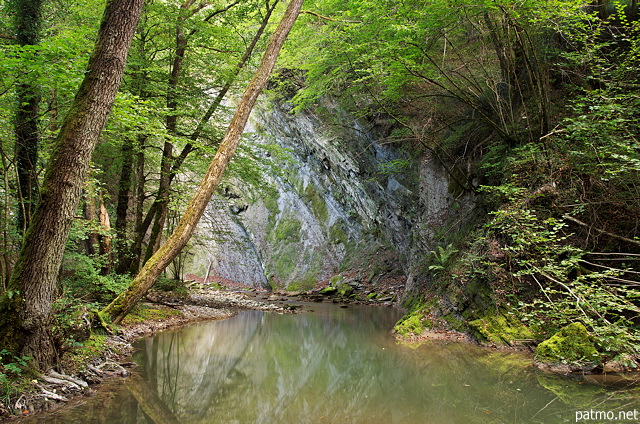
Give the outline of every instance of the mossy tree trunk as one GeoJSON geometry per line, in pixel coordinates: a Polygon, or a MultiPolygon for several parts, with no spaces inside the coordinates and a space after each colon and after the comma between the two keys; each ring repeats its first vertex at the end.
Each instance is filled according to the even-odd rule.
{"type": "Polygon", "coordinates": [[[180,221],[172,234],[154,255],[148,260],[127,289],[101,312],[106,321],[117,324],[123,319],[154,284],[161,273],[173,260],[187,243],[212,196],[226,167],[230,161],[235,151],[254,104],[265,85],[274,66],[281,48],[300,11],[303,0],[292,0],[287,9],[280,23],[271,38],[258,69],[245,91],[229,126],[214,157],[180,221]]]}
{"type": "Polygon", "coordinates": [[[143,0],[109,0],[106,5],[95,48],[89,60],[87,72],[61,128],[45,174],[39,202],[30,225],[26,231],[22,247],[9,282],[9,289],[0,300],[0,340],[3,347],[31,357],[35,366],[43,370],[55,360],[55,349],[50,333],[52,303],[55,297],[57,277],[70,227],[77,209],[92,153],[109,115],[122,78],[129,48],[143,4],[143,0]]]}

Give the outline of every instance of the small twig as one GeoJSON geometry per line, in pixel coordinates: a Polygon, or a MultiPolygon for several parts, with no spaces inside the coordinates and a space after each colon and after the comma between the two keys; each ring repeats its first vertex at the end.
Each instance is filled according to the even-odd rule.
{"type": "Polygon", "coordinates": [[[616,277],[610,276],[605,277],[610,280],[616,281],[622,283],[624,283],[628,285],[640,286],[640,283],[636,281],[623,279],[616,277]]]}
{"type": "Polygon", "coordinates": [[[611,260],[640,260],[640,256],[640,254],[627,253],[609,252],[587,252],[586,255],[599,256],[620,256],[635,257],[639,258],[639,259],[625,258],[620,258],[608,259],[611,260]]]}
{"type": "MultiPolygon", "coordinates": [[[[538,269],[539,273],[544,276],[551,281],[561,286],[571,294],[576,300],[576,306],[582,313],[585,317],[588,316],[584,310],[580,305],[581,302],[587,304],[589,303],[586,302],[573,292],[573,290],[565,284],[543,271],[538,269]]],[[[610,322],[604,318],[601,314],[592,307],[591,308],[605,323],[610,324],[610,322]]]]}
{"type": "Polygon", "coordinates": [[[538,414],[544,410],[555,401],[559,398],[557,396],[550,401],[542,408],[534,414],[531,418],[531,419],[535,418],[538,414]]]}
{"type": "Polygon", "coordinates": [[[618,271],[622,273],[640,274],[640,272],[636,271],[619,269],[620,268],[615,268],[603,265],[593,263],[583,260],[585,259],[580,259],[580,262],[582,262],[589,265],[601,268],[610,269],[608,270],[618,271]]]}
{"type": "Polygon", "coordinates": [[[563,219],[564,218],[570,221],[579,225],[587,227],[596,231],[597,232],[608,236],[625,242],[634,244],[640,246],[640,241],[635,240],[625,237],[600,229],[593,227],[590,225],[575,218],[568,215],[563,215],[563,219]]]}

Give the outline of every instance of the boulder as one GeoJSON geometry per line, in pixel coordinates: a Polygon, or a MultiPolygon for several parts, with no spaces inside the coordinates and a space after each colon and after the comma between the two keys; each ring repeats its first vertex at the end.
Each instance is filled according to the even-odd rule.
{"type": "Polygon", "coordinates": [[[562,363],[575,364],[596,363],[600,357],[594,345],[592,337],[582,323],[572,323],[559,331],[551,337],[539,344],[536,350],[536,359],[541,362],[562,363]]]}

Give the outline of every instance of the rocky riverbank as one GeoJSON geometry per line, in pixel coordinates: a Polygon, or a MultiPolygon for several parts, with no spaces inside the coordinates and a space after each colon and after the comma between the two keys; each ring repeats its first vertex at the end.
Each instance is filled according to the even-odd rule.
{"type": "Polygon", "coordinates": [[[61,361],[56,367],[42,374],[25,375],[21,382],[15,382],[15,387],[19,387],[13,394],[0,400],[0,420],[20,422],[20,417],[29,416],[38,412],[55,409],[75,398],[92,395],[99,384],[110,378],[120,378],[128,376],[135,364],[128,359],[134,351],[133,344],[136,340],[164,331],[207,320],[227,319],[235,315],[238,311],[248,309],[290,314],[295,308],[284,304],[280,305],[257,299],[255,295],[236,291],[223,290],[200,286],[192,288],[188,295],[177,295],[170,293],[151,292],[147,297],[113,334],[94,336],[83,344],[62,355],[61,361]]]}

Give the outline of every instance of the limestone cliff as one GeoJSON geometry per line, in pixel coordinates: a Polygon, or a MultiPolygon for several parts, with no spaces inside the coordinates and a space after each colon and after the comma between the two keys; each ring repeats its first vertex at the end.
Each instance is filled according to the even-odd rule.
{"type": "MultiPolygon", "coordinates": [[[[273,190],[261,192],[258,196],[246,196],[248,189],[238,180],[226,194],[230,204],[238,205],[238,198],[244,198],[241,207],[216,208],[219,216],[227,214],[230,222],[234,222],[239,236],[246,231],[250,244],[236,246],[248,262],[259,261],[270,283],[291,290],[306,289],[348,267],[370,265],[379,258],[385,257],[386,267],[372,267],[381,272],[400,272],[408,279],[409,289],[420,280],[420,265],[437,243],[440,232],[461,225],[475,203],[472,196],[456,188],[448,166],[426,150],[417,159],[398,146],[384,141],[390,126],[383,120],[369,122],[356,119],[342,112],[338,106],[328,101],[324,106],[332,112],[331,120],[306,112],[291,114],[286,103],[271,103],[264,100],[254,112],[247,142],[267,145],[274,143],[285,150],[287,158],[270,157],[271,166],[281,172],[268,172],[268,184],[273,190]]],[[[217,262],[224,261],[231,247],[209,249],[217,262]]],[[[234,280],[232,269],[226,277],[234,280]]],[[[244,278],[239,271],[236,280],[244,278]]]]}

